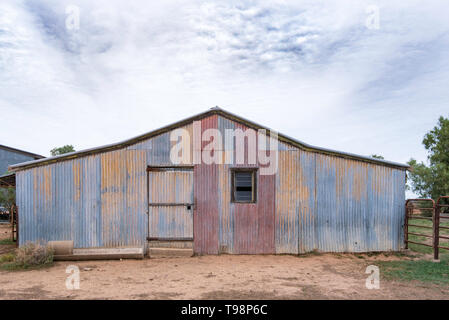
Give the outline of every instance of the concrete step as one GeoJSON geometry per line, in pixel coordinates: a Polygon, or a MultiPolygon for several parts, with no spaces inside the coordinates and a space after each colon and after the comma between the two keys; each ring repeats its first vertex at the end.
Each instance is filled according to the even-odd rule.
{"type": "Polygon", "coordinates": [[[123,247],[121,248],[91,248],[73,249],[73,254],[67,255],[55,255],[53,260],[101,260],[124,259],[144,259],[144,251],[142,247],[123,247]]]}
{"type": "Polygon", "coordinates": [[[193,247],[193,241],[168,241],[170,240],[162,241],[163,240],[155,241],[154,240],[148,242],[148,246],[152,248],[169,248],[188,249],[192,249],[193,247]]]}
{"type": "Polygon", "coordinates": [[[178,257],[189,257],[193,256],[193,249],[191,248],[176,248],[154,247],[150,247],[149,250],[149,257],[152,258],[157,258],[178,257]]]}

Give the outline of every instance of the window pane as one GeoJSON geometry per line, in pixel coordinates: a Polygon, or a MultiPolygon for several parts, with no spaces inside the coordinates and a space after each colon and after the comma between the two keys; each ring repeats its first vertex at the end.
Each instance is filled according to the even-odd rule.
{"type": "Polygon", "coordinates": [[[236,187],[252,187],[252,172],[235,172],[235,179],[236,187]]]}
{"type": "Polygon", "coordinates": [[[240,202],[253,202],[253,171],[245,172],[236,171],[234,174],[234,186],[235,190],[234,193],[234,200],[240,202]]]}

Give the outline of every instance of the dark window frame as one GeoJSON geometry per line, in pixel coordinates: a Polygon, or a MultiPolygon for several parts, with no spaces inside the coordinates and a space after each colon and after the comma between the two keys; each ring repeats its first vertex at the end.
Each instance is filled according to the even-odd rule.
{"type": "Polygon", "coordinates": [[[240,168],[232,168],[230,169],[231,177],[231,202],[234,203],[239,203],[246,204],[257,203],[257,178],[258,168],[250,167],[244,167],[240,168]],[[252,175],[252,199],[249,201],[240,201],[235,199],[235,173],[237,172],[250,172],[252,175]]]}

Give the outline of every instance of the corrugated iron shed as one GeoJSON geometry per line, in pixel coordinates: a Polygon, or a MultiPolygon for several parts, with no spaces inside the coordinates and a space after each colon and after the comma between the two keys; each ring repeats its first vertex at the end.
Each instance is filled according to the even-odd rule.
{"type": "MultiPolygon", "coordinates": [[[[278,171],[272,175],[262,175],[257,171],[257,201],[253,203],[235,203],[231,201],[231,168],[260,168],[261,163],[250,163],[246,157],[244,164],[194,164],[192,176],[187,172],[156,174],[147,172],[147,166],[173,166],[170,160],[170,151],[175,142],[169,140],[172,131],[181,127],[194,136],[192,123],[200,120],[202,133],[211,128],[218,129],[224,137],[227,129],[257,130],[266,128],[268,135],[271,130],[218,108],[213,109],[141,136],[119,143],[51,158],[24,163],[9,167],[17,173],[17,200],[20,212],[21,225],[19,238],[22,244],[28,241],[73,240],[77,248],[145,245],[148,236],[189,238],[193,232],[194,252],[201,254],[232,253],[236,254],[279,253],[300,253],[315,250],[338,252],[352,252],[398,250],[402,247],[403,206],[405,199],[405,172],[408,166],[400,164],[311,146],[279,133],[278,158],[278,171]],[[185,201],[194,201],[193,209],[187,209],[185,201]],[[167,209],[166,200],[180,207],[167,209]]],[[[223,152],[235,151],[235,144],[223,145],[223,152]]]]}

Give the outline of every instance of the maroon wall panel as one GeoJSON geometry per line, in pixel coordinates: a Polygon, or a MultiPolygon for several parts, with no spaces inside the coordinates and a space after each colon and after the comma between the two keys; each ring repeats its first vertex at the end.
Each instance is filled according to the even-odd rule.
{"type": "MultiPolygon", "coordinates": [[[[243,254],[275,254],[275,233],[274,229],[275,215],[275,175],[260,175],[260,170],[258,170],[257,181],[257,202],[254,204],[243,204],[239,203],[231,204],[234,208],[235,223],[234,238],[234,253],[243,254]]],[[[248,158],[247,153],[248,143],[245,143],[245,164],[235,165],[237,167],[254,167],[259,165],[248,164],[248,158]]],[[[248,128],[237,123],[236,127],[246,130],[248,128]]]]}
{"type": "MultiPolygon", "coordinates": [[[[194,251],[198,254],[218,254],[219,241],[218,240],[219,231],[218,210],[218,164],[212,164],[210,165],[202,163],[194,166],[194,190],[196,207],[194,211],[194,251]]],[[[215,115],[201,120],[201,124],[202,132],[209,128],[217,128],[218,124],[218,120],[217,115],[215,115]]],[[[207,143],[203,142],[201,150],[207,143]]]]}
{"type": "MultiPolygon", "coordinates": [[[[233,226],[233,253],[240,254],[275,254],[275,233],[274,229],[275,215],[275,175],[261,175],[258,169],[257,182],[257,202],[253,204],[231,203],[229,207],[233,212],[234,221],[233,226]]],[[[194,251],[198,254],[219,254],[219,197],[223,196],[218,193],[219,173],[219,164],[208,165],[203,163],[195,165],[194,174],[194,190],[196,207],[194,211],[194,251]]],[[[201,120],[201,126],[202,132],[210,128],[218,128],[218,116],[214,115],[201,120]]],[[[247,155],[248,143],[245,142],[245,164],[233,164],[229,167],[258,167],[258,164],[249,164],[247,155]]],[[[236,123],[235,127],[247,130],[245,126],[236,123]]],[[[200,150],[209,143],[203,142],[200,150]]],[[[231,186],[221,186],[222,190],[231,186]]]]}

